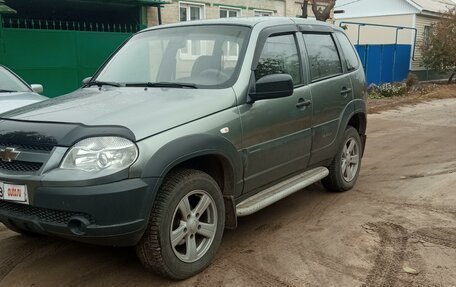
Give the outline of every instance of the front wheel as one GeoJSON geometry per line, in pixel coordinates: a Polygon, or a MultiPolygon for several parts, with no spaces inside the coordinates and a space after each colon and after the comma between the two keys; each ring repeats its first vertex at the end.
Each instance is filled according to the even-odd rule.
{"type": "Polygon", "coordinates": [[[175,172],[166,178],[156,198],[149,221],[149,225],[143,237],[137,247],[137,255],[145,267],[171,279],[185,279],[199,273],[211,263],[221,242],[224,228],[225,216],[224,204],[220,187],[208,174],[195,170],[186,169],[175,172]]]}
{"type": "Polygon", "coordinates": [[[360,137],[356,129],[350,126],[345,131],[343,143],[339,149],[339,150],[329,167],[330,175],[322,180],[323,185],[330,191],[339,192],[350,190],[355,184],[358,178],[361,165],[362,148],[360,137]]]}

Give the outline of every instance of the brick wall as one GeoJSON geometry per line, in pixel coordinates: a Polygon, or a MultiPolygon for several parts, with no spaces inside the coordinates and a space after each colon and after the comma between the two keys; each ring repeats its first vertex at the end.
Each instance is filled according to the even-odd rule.
{"type": "MultiPolygon", "coordinates": [[[[162,5],[162,23],[167,24],[179,22],[179,6],[187,4],[198,5],[202,7],[203,15],[202,19],[215,19],[220,18],[220,10],[228,8],[237,11],[240,16],[255,16],[256,12],[270,13],[274,16],[284,16],[295,17],[301,14],[301,5],[302,1],[292,0],[219,0],[186,1],[185,1],[171,0],[169,4],[162,5]]],[[[156,8],[148,8],[148,22],[149,26],[154,26],[158,25],[158,16],[156,8]]],[[[330,0],[322,0],[318,1],[323,5],[330,0]]],[[[311,9],[309,8],[309,17],[313,16],[311,9]]]]}

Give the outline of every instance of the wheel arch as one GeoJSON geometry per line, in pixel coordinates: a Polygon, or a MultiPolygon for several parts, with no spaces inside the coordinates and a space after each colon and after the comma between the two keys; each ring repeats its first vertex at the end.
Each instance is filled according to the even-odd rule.
{"type": "Polygon", "coordinates": [[[235,228],[237,223],[234,198],[241,194],[243,185],[242,182],[243,168],[241,156],[235,147],[230,141],[223,137],[212,135],[200,134],[198,135],[186,136],[170,142],[161,148],[150,158],[143,171],[143,177],[159,177],[155,190],[157,193],[163,182],[164,178],[174,170],[179,169],[194,169],[202,171],[210,175],[217,183],[221,189],[225,204],[226,218],[226,228],[235,228]]]}
{"type": "Polygon", "coordinates": [[[367,122],[366,114],[361,112],[359,112],[352,115],[349,120],[347,126],[353,126],[358,132],[360,136],[366,134],[367,122]]]}

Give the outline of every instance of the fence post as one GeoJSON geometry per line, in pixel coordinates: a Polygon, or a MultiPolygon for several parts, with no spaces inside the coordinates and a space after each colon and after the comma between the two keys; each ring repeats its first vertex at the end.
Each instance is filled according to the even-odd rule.
{"type": "Polygon", "coordinates": [[[2,33],[3,23],[2,16],[0,13],[0,61],[4,62],[2,60],[3,48],[2,37],[2,33]]]}
{"type": "Polygon", "coordinates": [[[5,49],[3,39],[3,21],[2,14],[0,14],[0,63],[4,63],[4,59],[5,49]]]}
{"type": "Polygon", "coordinates": [[[141,30],[144,29],[148,27],[148,23],[147,8],[146,6],[141,6],[139,10],[140,10],[140,25],[139,29],[141,30]]]}

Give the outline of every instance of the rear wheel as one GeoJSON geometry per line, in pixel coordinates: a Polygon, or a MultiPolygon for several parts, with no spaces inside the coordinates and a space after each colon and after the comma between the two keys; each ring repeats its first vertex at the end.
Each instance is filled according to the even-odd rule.
{"type": "Polygon", "coordinates": [[[330,175],[322,180],[323,185],[330,191],[339,192],[350,190],[355,185],[358,178],[361,164],[362,147],[360,137],[356,129],[350,126],[345,131],[343,143],[339,149],[339,150],[329,167],[330,175]]]}
{"type": "Polygon", "coordinates": [[[225,214],[223,199],[219,186],[208,174],[200,171],[187,169],[178,171],[166,178],[156,198],[149,221],[149,225],[143,237],[137,247],[137,255],[145,267],[171,279],[184,279],[192,276],[200,272],[210,264],[213,259],[220,244],[224,228],[225,214]]]}

